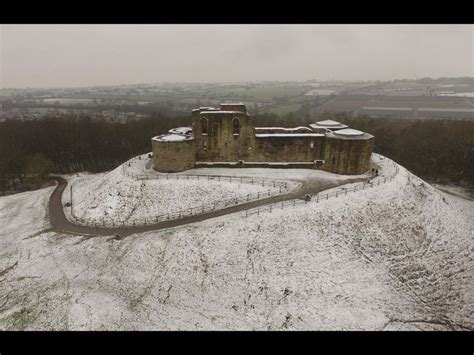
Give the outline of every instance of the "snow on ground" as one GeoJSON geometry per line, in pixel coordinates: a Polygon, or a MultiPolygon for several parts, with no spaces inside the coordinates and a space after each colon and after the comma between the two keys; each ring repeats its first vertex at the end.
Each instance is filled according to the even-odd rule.
{"type": "MultiPolygon", "coordinates": [[[[245,218],[241,212],[185,226],[130,236],[119,241],[108,237],[82,238],[78,236],[58,234],[47,230],[47,201],[53,188],[0,198],[0,249],[2,254],[0,273],[0,329],[108,329],[150,330],[161,329],[290,329],[315,330],[474,329],[473,255],[474,219],[474,203],[439,191],[400,167],[399,175],[387,183],[327,200],[315,201],[245,218]]],[[[392,167],[383,161],[384,175],[392,167]]]]}
{"type": "MultiPolygon", "coordinates": [[[[73,212],[75,218],[71,218],[71,208],[66,206],[65,211],[70,220],[85,224],[129,225],[152,223],[156,217],[172,213],[178,217],[177,212],[191,208],[201,211],[204,204],[207,210],[214,207],[223,208],[226,202],[238,199],[240,203],[246,202],[248,194],[250,200],[266,197],[280,193],[279,184],[273,185],[268,177],[266,183],[256,179],[252,184],[247,180],[219,178],[209,179],[201,176],[199,180],[194,177],[189,179],[182,174],[161,174],[154,171],[148,172],[146,168],[147,160],[144,155],[142,160],[134,159],[133,165],[128,172],[123,169],[129,167],[127,163],[110,172],[101,174],[78,174],[66,176],[69,184],[62,197],[63,205],[71,201],[71,195],[70,188],[72,187],[73,212]],[[140,179],[136,176],[143,177],[148,173],[149,179],[140,179]]],[[[282,193],[298,188],[301,184],[289,181],[288,189],[282,189],[282,193]]]]}
{"type": "MultiPolygon", "coordinates": [[[[321,170],[307,169],[261,168],[197,168],[170,175],[214,175],[263,178],[267,179],[276,180],[287,181],[305,179],[322,179],[334,181],[347,179],[348,175],[340,175],[331,173],[321,170]]],[[[163,177],[170,174],[160,173],[152,169],[152,160],[145,154],[131,159],[124,164],[125,174],[141,177],[148,177],[150,178],[163,177]]],[[[374,161],[380,161],[379,155],[374,154],[374,161]]],[[[352,177],[367,177],[366,173],[361,175],[350,176],[352,177]]]]}
{"type": "MultiPolygon", "coordinates": [[[[156,216],[162,216],[159,220],[166,220],[166,214],[171,213],[173,218],[179,218],[178,212],[191,208],[201,213],[203,204],[206,211],[227,207],[227,202],[237,199],[239,204],[247,201],[247,195],[252,200],[261,198],[280,194],[279,184],[287,183],[287,188],[281,190],[281,194],[300,188],[302,180],[312,182],[340,182],[349,178],[344,175],[339,175],[319,170],[306,169],[224,168],[202,168],[189,170],[178,174],[166,174],[157,172],[152,169],[147,153],[125,163],[111,172],[99,174],[76,174],[65,176],[69,183],[62,197],[63,205],[71,201],[70,187],[72,194],[74,219],[71,215],[71,207],[64,208],[68,219],[80,224],[91,225],[138,225],[156,222],[156,216]],[[255,179],[252,184],[250,178],[255,179]],[[222,176],[219,180],[216,176],[222,176]]],[[[353,178],[366,177],[366,175],[358,175],[353,178]]]]}
{"type": "Polygon", "coordinates": [[[474,201],[474,193],[473,191],[466,188],[460,187],[461,186],[442,184],[438,184],[432,183],[431,185],[439,190],[440,190],[446,193],[460,197],[465,199],[472,200],[474,201]]]}

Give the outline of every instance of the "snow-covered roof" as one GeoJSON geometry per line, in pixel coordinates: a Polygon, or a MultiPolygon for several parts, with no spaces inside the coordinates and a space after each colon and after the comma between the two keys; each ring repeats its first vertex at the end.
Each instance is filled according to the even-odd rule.
{"type": "Polygon", "coordinates": [[[214,111],[219,110],[218,108],[208,107],[200,107],[196,109],[191,110],[194,111],[192,112],[199,111],[207,110],[209,111],[213,110],[214,111]]]}
{"type": "Polygon", "coordinates": [[[191,134],[192,132],[192,127],[178,127],[176,128],[170,129],[168,132],[172,134],[179,134],[184,135],[191,134]]]}
{"type": "Polygon", "coordinates": [[[330,120],[322,120],[324,121],[320,121],[316,122],[317,125],[326,126],[342,125],[341,124],[341,123],[336,121],[330,120]]]}
{"type": "Polygon", "coordinates": [[[278,127],[255,127],[256,132],[257,131],[262,130],[280,130],[287,131],[291,132],[301,130],[309,131],[311,130],[307,127],[303,126],[299,126],[297,127],[292,128],[278,127]]]}
{"type": "Polygon", "coordinates": [[[324,135],[325,134],[315,133],[270,133],[268,134],[256,134],[256,137],[323,137],[324,135]]]}
{"type": "Polygon", "coordinates": [[[346,139],[368,139],[373,138],[373,135],[354,129],[348,128],[340,130],[327,132],[325,136],[331,138],[346,139]]]}
{"type": "Polygon", "coordinates": [[[153,137],[152,140],[156,141],[165,142],[176,142],[194,139],[191,137],[179,134],[165,134],[167,135],[162,135],[153,137]]]}
{"type": "Polygon", "coordinates": [[[345,129],[339,130],[334,132],[335,135],[350,136],[360,136],[364,135],[364,132],[355,129],[347,128],[345,129]]]}
{"type": "Polygon", "coordinates": [[[202,114],[211,114],[215,113],[218,114],[241,114],[245,112],[239,111],[233,111],[217,110],[213,110],[211,111],[203,111],[199,113],[202,114]]]}

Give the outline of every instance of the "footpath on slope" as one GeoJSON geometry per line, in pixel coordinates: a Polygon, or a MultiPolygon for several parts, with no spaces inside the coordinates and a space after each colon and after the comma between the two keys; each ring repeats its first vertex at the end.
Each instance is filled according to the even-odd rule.
{"type": "Polygon", "coordinates": [[[61,177],[54,176],[50,177],[57,182],[57,186],[51,195],[49,202],[49,213],[51,226],[53,230],[59,233],[84,235],[85,236],[106,236],[117,235],[117,238],[125,237],[133,234],[175,227],[197,222],[209,219],[274,203],[296,199],[304,199],[306,194],[315,194],[327,189],[350,183],[367,180],[367,178],[350,178],[342,180],[338,182],[313,182],[303,181],[303,185],[296,191],[285,194],[274,196],[213,211],[194,215],[168,221],[165,221],[154,224],[138,226],[112,227],[101,227],[87,226],[76,224],[68,220],[65,215],[62,202],[62,195],[67,185],[67,181],[61,177]]]}

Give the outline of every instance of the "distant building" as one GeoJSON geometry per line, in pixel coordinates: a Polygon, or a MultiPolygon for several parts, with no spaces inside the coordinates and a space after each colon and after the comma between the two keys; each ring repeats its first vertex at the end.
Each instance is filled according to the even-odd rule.
{"type": "Polygon", "coordinates": [[[338,122],[329,120],[317,122],[306,127],[285,128],[281,127],[254,127],[252,120],[244,104],[224,103],[219,108],[203,107],[192,111],[193,121],[192,127],[181,127],[170,130],[168,134],[152,137],[152,144],[155,170],[162,172],[177,172],[199,167],[207,166],[312,168],[320,169],[339,174],[362,174],[368,170],[374,141],[373,135],[349,128],[338,122]]]}

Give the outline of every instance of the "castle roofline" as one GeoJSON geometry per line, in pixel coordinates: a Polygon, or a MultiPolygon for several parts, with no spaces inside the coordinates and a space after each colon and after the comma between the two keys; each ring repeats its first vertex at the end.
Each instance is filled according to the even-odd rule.
{"type": "Polygon", "coordinates": [[[204,111],[200,112],[201,116],[203,114],[215,114],[213,113],[220,114],[246,114],[245,112],[239,111],[227,111],[220,110],[216,111],[204,111]]]}
{"type": "Polygon", "coordinates": [[[178,142],[182,141],[193,140],[194,138],[190,136],[187,136],[179,134],[164,134],[166,135],[161,135],[153,137],[152,140],[153,141],[164,142],[178,142]]]}
{"type": "Polygon", "coordinates": [[[339,125],[341,125],[341,123],[333,120],[322,120],[324,121],[320,121],[316,122],[316,124],[324,126],[339,125]]]}
{"type": "Polygon", "coordinates": [[[300,126],[291,128],[281,127],[271,126],[273,127],[255,127],[255,130],[268,130],[275,129],[289,131],[301,130],[302,129],[309,130],[309,128],[305,126],[300,126]]]}
{"type": "Polygon", "coordinates": [[[309,127],[313,128],[317,128],[336,129],[343,129],[348,128],[348,126],[339,122],[331,120],[325,120],[323,121],[319,121],[315,123],[309,124],[309,127]]]}
{"type": "Polygon", "coordinates": [[[207,107],[199,107],[201,108],[193,109],[192,112],[207,110],[208,111],[216,111],[220,110],[219,108],[207,107]]]}
{"type": "Polygon", "coordinates": [[[258,134],[254,135],[258,138],[271,137],[281,138],[279,137],[323,137],[324,135],[325,134],[315,133],[269,133],[267,134],[258,134]]]}
{"type": "Polygon", "coordinates": [[[331,138],[339,139],[360,140],[365,140],[373,138],[374,136],[368,133],[353,129],[349,128],[348,128],[340,130],[326,133],[326,137],[331,138]]]}

